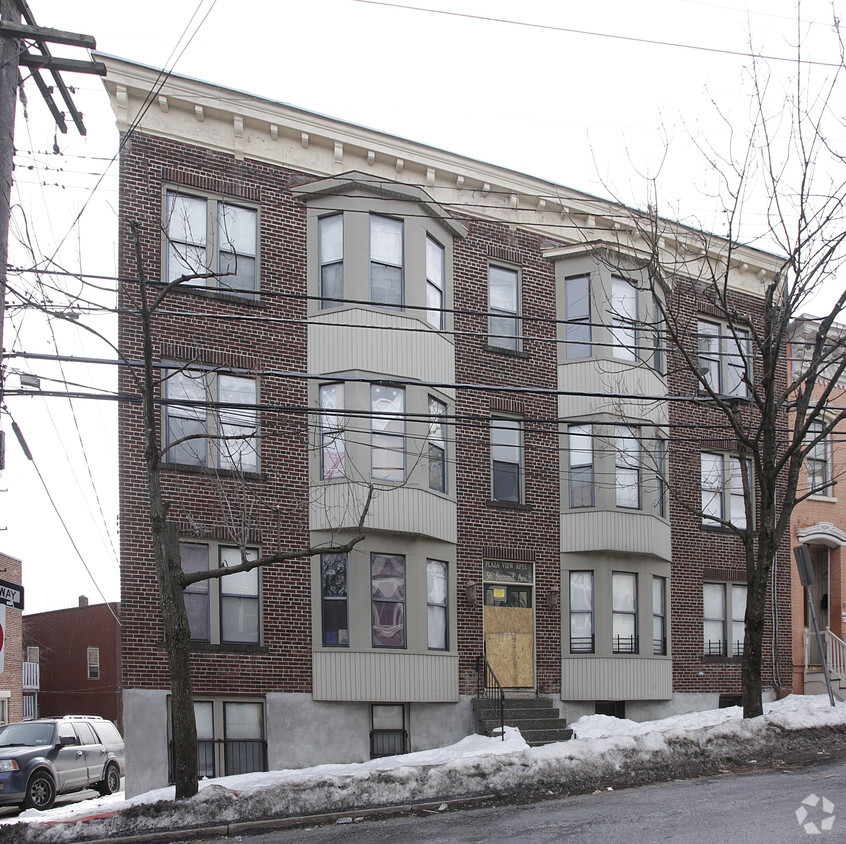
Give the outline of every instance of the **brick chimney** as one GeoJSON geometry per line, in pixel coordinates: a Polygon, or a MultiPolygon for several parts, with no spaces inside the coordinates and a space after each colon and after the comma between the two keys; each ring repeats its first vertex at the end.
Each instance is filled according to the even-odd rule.
{"type": "Polygon", "coordinates": [[[84,595],[80,595],[78,601],[78,607],[88,607],[89,603],[88,597],[84,595]]]}

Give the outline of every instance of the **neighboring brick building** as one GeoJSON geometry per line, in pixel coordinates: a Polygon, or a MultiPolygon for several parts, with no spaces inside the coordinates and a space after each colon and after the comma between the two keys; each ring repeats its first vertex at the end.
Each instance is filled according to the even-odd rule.
{"type": "Polygon", "coordinates": [[[80,596],[77,607],[24,615],[23,621],[23,650],[28,662],[37,662],[39,666],[38,717],[72,714],[95,715],[111,720],[122,730],[120,603],[89,605],[86,596],[80,596]]]}
{"type": "MultiPolygon", "coordinates": [[[[363,542],[345,557],[324,555],[196,585],[186,592],[202,774],[358,760],[376,753],[437,747],[472,732],[477,659],[484,653],[507,688],[550,695],[567,719],[602,710],[642,718],[714,706],[740,692],[736,621],[743,599],[740,544],[688,512],[702,503],[731,515],[732,442],[701,440],[702,427],[716,420],[698,405],[664,401],[667,394],[696,396],[696,386],[655,341],[656,307],[639,262],[625,208],[541,180],[216,86],[170,75],[149,107],[143,104],[157,77],[149,68],[103,56],[121,137],[120,278],[169,281],[190,270],[225,274],[171,291],[165,311],[153,321],[155,363],[164,378],[160,399],[164,496],[181,531],[183,567],[193,570],[226,565],[258,551],[293,550],[353,535],[370,483],[376,489],[363,542]],[[130,222],[139,224],[142,267],[138,267],[130,222]]],[[[124,704],[130,793],[161,784],[168,777],[168,672],[152,558],[140,405],[126,402],[119,411],[124,704]]],[[[763,681],[770,696],[790,685],[789,575],[780,557],[775,588],[779,635],[763,681]]],[[[779,266],[773,255],[738,246],[731,280],[738,305],[753,319],[760,306],[754,294],[779,266]]],[[[713,308],[689,285],[678,284],[671,304],[714,341],[718,362],[735,360],[713,308]]],[[[136,284],[121,285],[120,349],[126,360],[142,359],[136,284]]],[[[668,222],[666,242],[695,255],[699,238],[668,222]]],[[[124,368],[120,384],[123,395],[138,394],[132,372],[124,368]]],[[[736,362],[726,364],[727,393],[735,389],[736,362]]]]}
{"type": "MultiPolygon", "coordinates": [[[[3,670],[0,674],[0,724],[17,721],[23,719],[23,669],[21,651],[21,610],[5,606],[5,620],[4,631],[5,641],[3,670]]],[[[22,561],[0,552],[0,579],[16,584],[22,584],[22,561]]]]}
{"type": "MultiPolygon", "coordinates": [[[[846,422],[842,422],[810,452],[803,468],[797,494],[813,493],[795,508],[791,524],[791,545],[808,545],[815,582],[810,589],[819,628],[830,655],[837,654],[836,664],[841,666],[846,655],[846,576],[846,495],[842,492],[846,457],[846,422]]],[[[827,694],[821,669],[822,661],[797,568],[792,566],[793,686],[796,693],[827,694]]],[[[793,377],[800,375],[806,343],[812,340],[817,327],[817,319],[804,315],[793,324],[794,347],[790,359],[794,364],[793,377]]],[[[832,673],[832,689],[837,698],[846,700],[846,674],[836,671],[836,666],[830,666],[832,673]]],[[[826,401],[831,408],[843,407],[846,391],[839,383],[826,401]]],[[[812,401],[820,401],[830,383],[822,377],[815,387],[812,401]]],[[[842,336],[846,328],[837,325],[837,336],[842,336]]]]}

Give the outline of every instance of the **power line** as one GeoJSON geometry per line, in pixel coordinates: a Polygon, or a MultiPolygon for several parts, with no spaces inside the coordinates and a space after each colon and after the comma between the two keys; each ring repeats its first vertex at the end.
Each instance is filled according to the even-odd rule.
{"type": "Polygon", "coordinates": [[[823,62],[806,59],[765,54],[751,54],[747,52],[728,49],[652,39],[564,27],[548,24],[541,24],[509,19],[395,3],[384,2],[384,0],[352,0],[363,4],[475,20],[521,27],[636,43],[646,45],[690,50],[749,59],[754,58],[812,66],[842,68],[841,62],[823,62]]]}

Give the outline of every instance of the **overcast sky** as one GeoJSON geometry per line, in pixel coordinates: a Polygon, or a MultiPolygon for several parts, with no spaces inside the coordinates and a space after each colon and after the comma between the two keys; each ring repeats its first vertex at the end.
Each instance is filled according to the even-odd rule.
{"type": "MultiPolygon", "coordinates": [[[[719,233],[723,225],[715,178],[696,147],[708,143],[723,153],[740,144],[749,121],[751,84],[749,50],[768,56],[761,66],[783,100],[795,74],[795,45],[801,43],[812,89],[818,89],[838,57],[831,27],[833,8],[828,2],[805,2],[799,26],[794,3],[777,0],[648,0],[638,3],[597,0],[591,3],[479,0],[423,0],[427,11],[362,0],[311,0],[299,3],[246,0],[151,0],[139,5],[107,0],[29,0],[39,25],[94,35],[102,51],[283,102],[640,206],[649,199],[648,178],[659,175],[659,210],[666,215],[719,233]]],[[[27,613],[73,606],[82,593],[94,602],[119,599],[115,405],[108,401],[80,401],[34,396],[8,396],[7,405],[28,442],[35,462],[25,460],[4,415],[8,466],[0,481],[0,549],[23,560],[27,613]]],[[[73,132],[55,139],[62,154],[54,155],[54,127],[34,83],[26,83],[27,107],[18,106],[11,264],[26,268],[50,255],[65,269],[114,276],[116,270],[117,168],[108,166],[119,141],[105,91],[97,77],[65,74],[89,131],[84,139],[73,132]]],[[[7,351],[102,357],[109,351],[84,332],[14,310],[4,334],[7,351]]],[[[7,387],[17,389],[20,371],[40,375],[42,389],[114,389],[113,367],[78,365],[59,368],[41,361],[9,359],[7,387]]],[[[769,249],[760,203],[753,195],[743,231],[744,239],[769,249]]],[[[84,318],[103,332],[115,331],[111,316],[84,318]]],[[[42,282],[74,292],[72,279],[43,277],[42,282]]],[[[84,58],[82,51],[57,47],[53,52],[84,58]]]]}

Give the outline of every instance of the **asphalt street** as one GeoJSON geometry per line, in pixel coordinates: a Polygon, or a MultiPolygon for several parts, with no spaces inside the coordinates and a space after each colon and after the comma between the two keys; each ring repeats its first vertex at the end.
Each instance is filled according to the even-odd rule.
{"type": "Polygon", "coordinates": [[[522,805],[494,805],[487,807],[381,818],[369,817],[355,822],[204,839],[209,844],[268,844],[354,841],[358,844],[405,844],[412,842],[528,842],[565,841],[638,844],[642,842],[682,842],[692,844],[732,841],[760,844],[846,840],[846,758],[836,756],[800,764],[787,761],[775,769],[762,771],[657,784],[633,789],[543,800],[522,805]]]}

